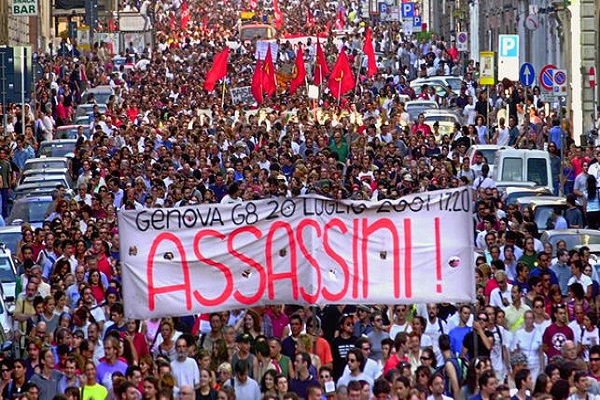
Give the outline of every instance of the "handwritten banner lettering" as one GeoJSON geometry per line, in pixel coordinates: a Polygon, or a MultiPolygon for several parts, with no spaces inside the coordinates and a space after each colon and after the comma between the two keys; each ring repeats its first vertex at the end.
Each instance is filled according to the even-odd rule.
{"type": "Polygon", "coordinates": [[[338,201],[313,196],[252,201],[231,205],[211,204],[169,209],[154,209],[124,211],[119,214],[120,239],[126,316],[132,318],[143,318],[184,315],[259,305],[283,303],[307,304],[346,303],[380,304],[452,301],[470,301],[474,299],[473,241],[470,193],[468,189],[454,189],[412,195],[382,202],[338,201]]]}

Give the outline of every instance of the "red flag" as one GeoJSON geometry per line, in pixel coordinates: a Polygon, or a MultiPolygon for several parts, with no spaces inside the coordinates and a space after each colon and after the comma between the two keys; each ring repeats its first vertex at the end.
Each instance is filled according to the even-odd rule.
{"type": "Polygon", "coordinates": [[[329,80],[329,88],[333,96],[338,99],[346,93],[353,89],[355,82],[345,49],[344,47],[340,52],[340,53],[331,73],[329,80]]]}
{"type": "Polygon", "coordinates": [[[363,51],[367,58],[367,66],[368,64],[367,72],[367,76],[371,77],[376,74],[378,69],[377,67],[375,55],[372,38],[372,33],[370,27],[368,27],[366,32],[365,39],[363,47],[363,51]]]}
{"type": "Polygon", "coordinates": [[[343,30],[345,25],[345,16],[343,11],[341,7],[338,11],[334,25],[334,29],[339,30],[343,30]]]}
{"type": "Polygon", "coordinates": [[[306,26],[309,27],[313,27],[315,24],[314,18],[310,10],[310,9],[307,8],[306,15],[306,26]]]}
{"type": "Polygon", "coordinates": [[[325,79],[325,78],[330,72],[328,68],[327,62],[323,51],[319,41],[317,38],[316,62],[315,65],[314,74],[314,78],[313,80],[315,85],[320,85],[325,79]]]}
{"type": "Polygon", "coordinates": [[[263,73],[263,77],[262,86],[265,93],[269,96],[275,95],[277,86],[276,83],[275,70],[271,52],[270,45],[269,44],[268,50],[265,57],[264,63],[262,66],[263,73]]]}
{"type": "Polygon", "coordinates": [[[213,91],[216,83],[220,79],[225,78],[227,74],[227,67],[228,61],[229,47],[225,47],[225,49],[214,58],[212,67],[206,76],[204,87],[209,92],[213,91]]]}
{"type": "Polygon", "coordinates": [[[303,53],[302,46],[299,46],[297,51],[295,63],[297,75],[291,80],[290,89],[290,94],[292,94],[296,91],[297,87],[302,85],[305,81],[306,76],[306,72],[303,53]]]}
{"type": "Polygon", "coordinates": [[[278,0],[273,0],[273,6],[274,14],[276,25],[276,29],[279,30],[282,28],[283,22],[283,14],[279,7],[279,5],[278,0]]]}
{"type": "Polygon", "coordinates": [[[190,12],[188,8],[187,1],[184,0],[182,6],[182,15],[180,23],[180,27],[183,31],[187,29],[187,25],[190,19],[190,12]]]}
{"type": "Polygon", "coordinates": [[[259,59],[256,64],[251,84],[251,91],[257,103],[260,104],[263,102],[263,87],[262,83],[263,79],[263,69],[262,64],[259,59]]]}

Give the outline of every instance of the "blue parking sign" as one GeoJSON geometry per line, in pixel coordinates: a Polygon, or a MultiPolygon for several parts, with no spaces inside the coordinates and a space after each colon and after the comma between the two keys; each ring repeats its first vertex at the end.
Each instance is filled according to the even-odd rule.
{"type": "Polygon", "coordinates": [[[405,19],[413,18],[415,15],[415,10],[414,3],[412,2],[404,2],[400,4],[401,10],[402,18],[405,19]]]}

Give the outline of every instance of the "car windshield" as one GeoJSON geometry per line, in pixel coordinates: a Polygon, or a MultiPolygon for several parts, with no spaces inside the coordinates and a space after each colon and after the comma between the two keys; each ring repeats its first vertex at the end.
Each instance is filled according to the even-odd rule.
{"type": "MultiPolygon", "coordinates": [[[[63,157],[70,153],[73,153],[75,150],[75,142],[63,142],[59,143],[41,143],[39,151],[40,155],[51,157],[63,157]]],[[[76,135],[76,129],[75,132],[76,135]]]]}
{"type": "Polygon", "coordinates": [[[494,163],[495,158],[497,150],[498,149],[479,149],[483,155],[484,159],[486,159],[488,164],[491,165],[494,163]]]}
{"type": "Polygon", "coordinates": [[[20,220],[24,222],[44,222],[49,206],[53,201],[49,199],[47,200],[38,200],[19,202],[15,204],[12,211],[7,220],[7,224],[12,224],[16,220],[20,220]]]}
{"type": "Polygon", "coordinates": [[[28,163],[27,162],[25,170],[39,169],[60,168],[67,168],[68,166],[66,162],[66,161],[61,160],[51,161],[43,160],[42,160],[34,162],[28,163]]]}
{"type": "Polygon", "coordinates": [[[552,235],[548,241],[555,246],[558,241],[563,240],[566,242],[566,248],[571,249],[577,246],[585,245],[600,244],[600,235],[576,234],[572,234],[567,233],[563,234],[552,235]]]}
{"type": "Polygon", "coordinates": [[[8,257],[0,257],[0,281],[3,283],[12,283],[16,282],[16,276],[13,269],[8,257]]]}
{"type": "Polygon", "coordinates": [[[448,122],[452,122],[452,123],[456,122],[456,118],[450,115],[426,115],[425,118],[425,122],[433,121],[448,122]]]}
{"type": "Polygon", "coordinates": [[[14,254],[16,253],[17,245],[22,238],[22,234],[18,230],[13,232],[0,232],[0,243],[5,245],[7,249],[8,249],[14,254]]]}

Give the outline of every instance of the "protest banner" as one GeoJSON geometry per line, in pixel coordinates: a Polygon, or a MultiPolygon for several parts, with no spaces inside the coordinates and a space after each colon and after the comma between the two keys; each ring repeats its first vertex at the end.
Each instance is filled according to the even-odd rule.
{"type": "Polygon", "coordinates": [[[273,62],[276,62],[278,58],[278,54],[279,46],[274,40],[259,40],[256,44],[255,58],[260,61],[264,61],[268,50],[270,49],[273,62]]]}
{"type": "Polygon", "coordinates": [[[400,199],[377,202],[355,201],[336,201],[316,196],[259,200],[227,205],[213,204],[164,209],[160,208],[119,212],[120,246],[123,274],[125,312],[128,319],[185,315],[269,304],[380,304],[470,301],[474,300],[473,233],[470,189],[460,188],[409,195],[400,199]]]}
{"type": "Polygon", "coordinates": [[[244,104],[251,104],[255,102],[254,98],[251,91],[251,86],[246,86],[242,87],[234,88],[229,88],[231,95],[232,105],[244,104]]]}

